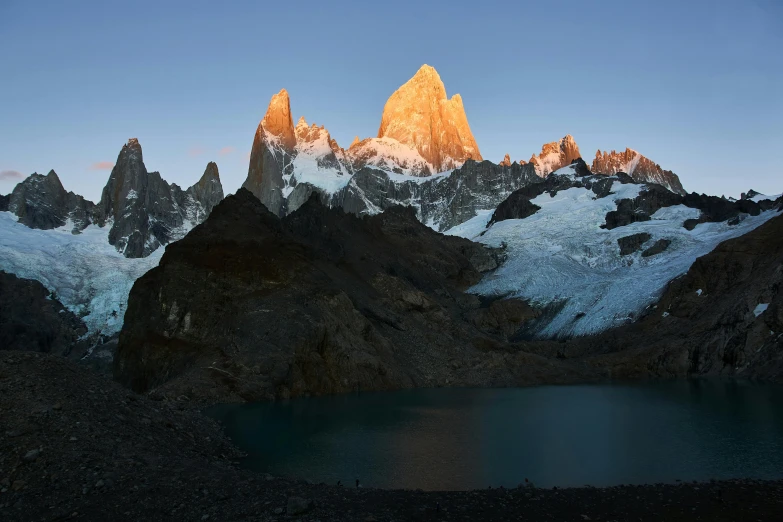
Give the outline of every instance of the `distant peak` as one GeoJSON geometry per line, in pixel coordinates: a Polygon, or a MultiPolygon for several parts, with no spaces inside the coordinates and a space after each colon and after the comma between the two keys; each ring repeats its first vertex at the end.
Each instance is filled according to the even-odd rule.
{"type": "Polygon", "coordinates": [[[304,116],[300,116],[300,117],[295,127],[308,126],[307,122],[304,116]]]}
{"type": "Polygon", "coordinates": [[[507,166],[505,167],[511,166],[512,163],[509,154],[505,154],[504,159],[498,164],[501,166],[507,166]]]}
{"type": "Polygon", "coordinates": [[[129,138],[126,144],[127,147],[140,147],[140,145],[138,139],[139,138],[129,138]]]}
{"type": "Polygon", "coordinates": [[[218,166],[215,162],[211,161],[207,164],[204,172],[199,180],[198,184],[203,185],[209,181],[217,181],[217,183],[220,183],[220,178],[218,166]]]}
{"type": "Polygon", "coordinates": [[[579,149],[572,135],[568,134],[557,141],[544,144],[539,155],[532,154],[529,163],[534,165],[539,176],[544,177],[561,168],[568,165],[573,161],[581,156],[579,149]]]}

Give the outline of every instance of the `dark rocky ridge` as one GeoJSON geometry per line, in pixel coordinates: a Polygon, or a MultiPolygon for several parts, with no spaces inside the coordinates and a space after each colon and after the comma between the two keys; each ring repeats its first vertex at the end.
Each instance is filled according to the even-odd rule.
{"type": "MultiPolygon", "coordinates": [[[[658,330],[646,335],[644,322],[588,338],[576,338],[565,342],[525,341],[524,333],[542,314],[519,301],[484,301],[461,292],[479,278],[477,267],[487,271],[497,265],[498,256],[466,240],[441,236],[422,225],[411,208],[394,207],[381,214],[362,218],[320,205],[314,197],[281,221],[244,190],[218,206],[210,219],[168,250],[158,267],[139,280],[132,291],[115,365],[116,378],[140,391],[158,388],[160,393],[176,393],[207,401],[229,398],[250,400],[347,391],[445,385],[502,385],[603,379],[626,373],[602,353],[613,351],[649,369],[649,375],[666,375],[635,348],[657,346],[658,330]],[[573,364],[561,367],[564,358],[573,364]],[[275,314],[272,322],[264,314],[275,314]]],[[[613,181],[634,182],[626,177],[556,175],[518,190],[503,208],[546,191],[554,192],[578,185],[591,189],[599,198],[608,194],[613,181]]],[[[657,186],[649,184],[638,202],[647,210],[671,201],[691,201],[657,186]]],[[[670,333],[691,348],[703,345],[699,337],[681,336],[693,328],[687,325],[670,333]]],[[[646,248],[644,256],[658,255],[669,246],[665,238],[646,248]]],[[[639,250],[649,238],[640,237],[619,248],[639,250]]],[[[768,224],[746,237],[761,234],[768,224]]],[[[723,215],[705,206],[710,215],[723,215]]],[[[760,251],[750,257],[768,256],[760,251]]],[[[688,375],[687,367],[676,375],[688,375]]]]}
{"type": "Polygon", "coordinates": [[[91,202],[76,194],[65,190],[57,174],[52,170],[46,176],[35,173],[18,183],[8,198],[7,209],[19,217],[19,222],[31,228],[50,229],[62,227],[70,219],[73,224],[72,233],[78,233],[96,220],[95,205],[91,202]]]}
{"type": "Polygon", "coordinates": [[[478,210],[495,207],[503,201],[517,188],[540,180],[533,166],[514,163],[509,166],[500,166],[487,161],[477,162],[470,160],[447,176],[437,177],[423,181],[392,181],[385,172],[370,168],[359,170],[347,186],[330,200],[329,204],[359,215],[370,213],[375,209],[383,210],[398,205],[409,205],[416,208],[417,216],[422,223],[432,223],[437,231],[444,231],[477,215],[478,210]]]}
{"type": "Polygon", "coordinates": [[[314,198],[280,221],[249,192],[241,190],[218,205],[208,220],[168,247],[159,265],[138,280],[132,289],[115,360],[115,378],[136,390],[185,396],[209,402],[224,400],[251,400],[363,390],[452,385],[515,385],[592,379],[577,366],[529,355],[522,346],[505,343],[519,317],[529,314],[522,305],[491,306],[461,291],[480,279],[476,265],[488,269],[497,266],[493,253],[467,240],[440,235],[419,223],[412,209],[395,207],[375,216],[362,218],[320,205],[314,198]]]}
{"type": "Polygon", "coordinates": [[[38,281],[20,278],[0,270],[0,345],[4,349],[42,352],[65,356],[81,357],[87,349],[86,341],[79,340],[87,331],[85,324],[78,317],[68,310],[38,281]]]}
{"type": "Polygon", "coordinates": [[[741,214],[758,215],[761,211],[770,210],[777,206],[774,202],[767,200],[757,203],[747,200],[732,201],[719,197],[693,193],[682,196],[674,193],[659,185],[648,184],[635,199],[622,199],[617,202],[617,209],[607,213],[604,228],[611,229],[637,222],[650,221],[654,213],[662,208],[680,204],[700,211],[700,218],[684,220],[683,226],[690,231],[699,223],[728,221],[733,218],[738,218],[741,214]]]}

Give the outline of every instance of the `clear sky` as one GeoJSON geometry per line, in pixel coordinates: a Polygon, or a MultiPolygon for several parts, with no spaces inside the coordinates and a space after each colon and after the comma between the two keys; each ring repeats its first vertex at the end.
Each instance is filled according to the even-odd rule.
{"type": "Polygon", "coordinates": [[[589,164],[596,150],[634,148],[679,175],[687,190],[736,196],[750,187],[769,194],[783,192],[783,3],[779,0],[523,1],[301,1],[91,1],[57,2],[0,0],[0,193],[9,193],[21,175],[56,169],[66,188],[97,201],[121,146],[131,137],[139,137],[148,170],[159,170],[165,179],[187,187],[198,179],[209,160],[217,161],[226,192],[234,192],[244,180],[254,132],[272,94],[284,87],[290,92],[294,116],[324,125],[344,148],[356,136],[376,136],[385,99],[425,62],[438,69],[449,94],[460,93],[483,157],[498,162],[507,151],[513,159],[527,159],[545,143],[572,133],[589,164]]]}

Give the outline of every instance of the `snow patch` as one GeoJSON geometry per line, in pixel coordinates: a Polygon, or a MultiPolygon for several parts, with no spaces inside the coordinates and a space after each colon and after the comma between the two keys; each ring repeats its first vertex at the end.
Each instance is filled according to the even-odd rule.
{"type": "Polygon", "coordinates": [[[757,305],[753,311],[755,317],[758,317],[768,309],[769,305],[769,303],[761,303],[757,305]]]}
{"type": "Polygon", "coordinates": [[[758,203],[765,200],[769,200],[774,201],[783,196],[783,193],[779,194],[770,196],[762,194],[758,194],[749,199],[752,201],[758,203]]]}

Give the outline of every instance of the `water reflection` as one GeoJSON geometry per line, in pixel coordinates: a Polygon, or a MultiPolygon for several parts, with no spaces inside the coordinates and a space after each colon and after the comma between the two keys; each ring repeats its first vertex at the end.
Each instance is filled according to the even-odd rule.
{"type": "Polygon", "coordinates": [[[556,386],[516,389],[457,389],[413,390],[294,400],[271,404],[232,405],[213,408],[209,413],[222,421],[235,442],[249,454],[244,464],[253,469],[320,482],[351,484],[359,477],[365,485],[392,488],[457,489],[516,486],[527,478],[542,487],[666,482],[740,477],[783,478],[783,388],[778,386],[703,380],[624,385],[556,386]]]}

